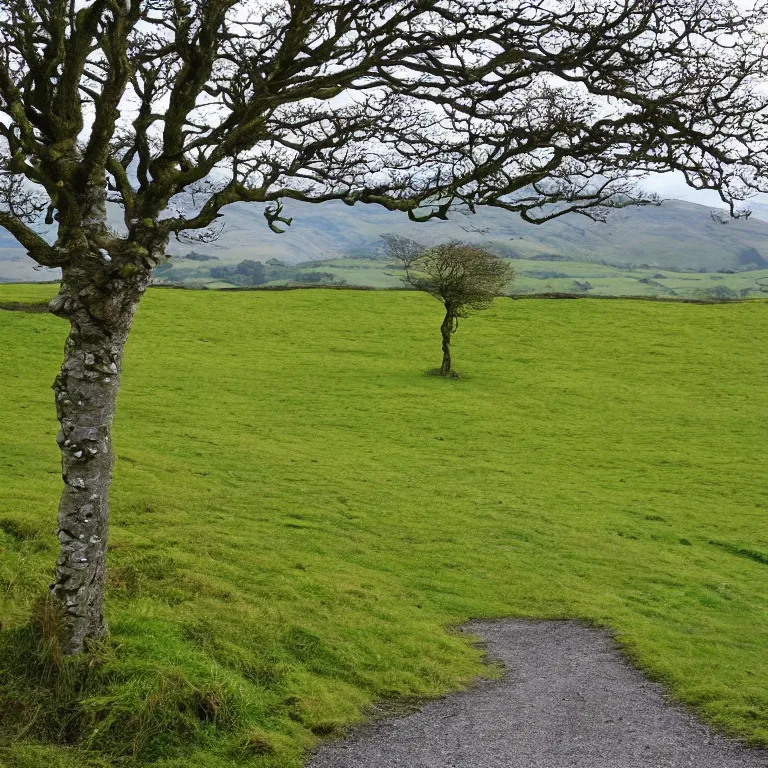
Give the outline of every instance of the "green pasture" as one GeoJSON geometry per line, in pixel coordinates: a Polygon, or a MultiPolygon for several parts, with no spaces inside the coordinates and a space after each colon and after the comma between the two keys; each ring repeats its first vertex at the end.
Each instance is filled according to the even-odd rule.
{"type": "MultiPolygon", "coordinates": [[[[60,361],[67,326],[52,315],[0,310],[0,764],[9,768],[200,767],[298,768],[317,740],[338,737],[354,722],[465,686],[477,675],[497,674],[458,627],[474,617],[575,618],[611,629],[627,656],[716,729],[758,745],[768,745],[768,374],[768,303],[759,301],[707,306],[635,301],[496,301],[490,310],[462,321],[453,345],[457,381],[425,374],[439,363],[440,304],[427,296],[409,291],[325,291],[255,292],[150,290],[141,307],[127,351],[114,438],[118,456],[114,479],[108,608],[112,639],[86,659],[66,662],[38,640],[56,548],[56,505],[60,483],[51,385],[60,361]]],[[[0,306],[40,304],[56,286],[0,285],[0,306]]]]}
{"type": "MultiPolygon", "coordinates": [[[[597,296],[632,296],[694,298],[706,298],[710,296],[725,298],[759,298],[768,294],[768,270],[750,270],[729,272],[679,272],[657,268],[624,268],[591,262],[569,261],[547,261],[517,258],[510,260],[516,271],[516,278],[509,290],[516,293],[584,293],[597,296]]],[[[358,258],[336,258],[296,265],[293,269],[295,273],[332,273],[336,282],[345,281],[348,286],[379,288],[402,288],[402,272],[386,260],[358,258]]],[[[176,263],[171,259],[171,267],[160,275],[161,279],[197,288],[203,287],[214,290],[231,288],[232,284],[209,277],[210,264],[196,265],[183,261],[176,263]]],[[[269,285],[282,285],[290,283],[290,279],[273,280],[269,285]]]]}

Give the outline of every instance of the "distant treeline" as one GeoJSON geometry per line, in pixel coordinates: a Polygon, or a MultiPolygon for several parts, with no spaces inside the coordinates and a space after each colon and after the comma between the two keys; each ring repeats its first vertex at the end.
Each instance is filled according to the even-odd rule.
{"type": "Polygon", "coordinates": [[[220,266],[212,267],[209,271],[211,278],[223,281],[239,287],[255,287],[278,281],[287,281],[293,283],[330,285],[345,281],[336,281],[334,273],[326,271],[301,271],[307,269],[309,264],[289,265],[282,261],[274,258],[264,262],[253,260],[244,260],[233,266],[220,266]]]}
{"type": "MultiPolygon", "coordinates": [[[[594,264],[609,267],[623,271],[662,269],[669,272],[678,273],[705,274],[712,271],[704,267],[667,266],[654,263],[631,263],[627,264],[617,263],[602,259],[589,258],[582,256],[572,256],[556,253],[543,253],[532,256],[527,256],[504,254],[508,258],[532,261],[551,262],[573,262],[594,264]]],[[[767,268],[768,264],[755,249],[746,250],[739,256],[739,266],[732,269],[726,268],[716,269],[715,273],[726,274],[736,274],[743,272],[761,270],[767,268]]]]}

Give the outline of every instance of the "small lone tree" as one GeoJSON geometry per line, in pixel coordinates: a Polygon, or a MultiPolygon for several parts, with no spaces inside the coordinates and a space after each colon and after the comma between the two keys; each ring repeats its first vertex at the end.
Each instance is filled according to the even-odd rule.
{"type": "Polygon", "coordinates": [[[539,223],[573,210],[597,218],[607,207],[645,201],[633,188],[638,173],[680,169],[692,186],[716,189],[729,204],[745,178],[741,170],[763,138],[751,83],[762,75],[757,17],[721,0],[167,0],[0,0],[0,222],[41,266],[62,268],[63,280],[50,311],[69,322],[70,330],[55,391],[64,486],[59,507],[60,552],[51,593],[62,614],[65,652],[79,653],[89,638],[103,636],[109,492],[113,461],[111,430],[125,346],[134,314],[171,237],[204,240],[215,237],[222,208],[240,202],[260,204],[272,231],[291,222],[283,215],[282,200],[379,204],[418,221],[447,217],[455,204],[497,206],[539,223]],[[34,222],[43,213],[56,241],[42,237],[34,222]],[[122,209],[121,226],[108,224],[108,202],[122,209]]]}
{"type": "Polygon", "coordinates": [[[444,305],[446,313],[441,326],[442,348],[443,355],[439,375],[446,377],[452,375],[451,338],[458,328],[459,318],[467,317],[471,312],[488,308],[493,300],[514,277],[512,265],[487,250],[457,241],[452,241],[421,252],[420,256],[409,260],[404,280],[418,290],[429,293],[444,305]]]}

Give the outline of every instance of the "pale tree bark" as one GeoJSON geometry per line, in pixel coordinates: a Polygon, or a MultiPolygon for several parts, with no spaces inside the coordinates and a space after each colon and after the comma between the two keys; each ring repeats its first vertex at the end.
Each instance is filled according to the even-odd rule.
{"type": "Polygon", "coordinates": [[[106,557],[109,517],[109,491],[114,458],[111,430],[120,379],[124,346],[140,299],[151,279],[147,270],[130,276],[106,276],[104,284],[96,285],[90,275],[74,267],[65,269],[60,291],[51,304],[51,312],[69,320],[70,326],[62,368],[54,383],[56,405],[60,428],[57,440],[61,451],[64,486],[58,510],[58,536],[61,547],[50,592],[61,609],[63,650],[68,654],[82,652],[88,639],[103,638],[107,630],[103,609],[106,575],[106,557]]]}

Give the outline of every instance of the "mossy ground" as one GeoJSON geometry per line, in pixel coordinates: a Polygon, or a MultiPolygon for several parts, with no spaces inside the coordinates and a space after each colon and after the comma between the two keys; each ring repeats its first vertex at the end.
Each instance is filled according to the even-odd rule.
{"type": "MultiPolygon", "coordinates": [[[[480,651],[452,629],[471,617],[573,617],[611,628],[630,657],[714,726],[756,744],[768,745],[768,517],[765,474],[768,463],[768,303],[705,306],[616,301],[497,301],[492,309],[464,322],[453,342],[457,381],[424,375],[439,362],[440,305],[425,296],[406,292],[301,291],[281,293],[148,292],[127,350],[115,437],[117,454],[110,543],[109,642],[85,658],[63,663],[39,638],[52,636],[44,596],[56,553],[55,510],[60,483],[51,384],[60,361],[66,325],[50,315],[0,311],[0,669],[0,763],[14,768],[71,768],[112,766],[297,768],[315,740],[339,734],[378,699],[438,696],[485,672],[480,651]]],[[[0,286],[0,302],[36,303],[53,293],[54,286],[0,286]]]]}

